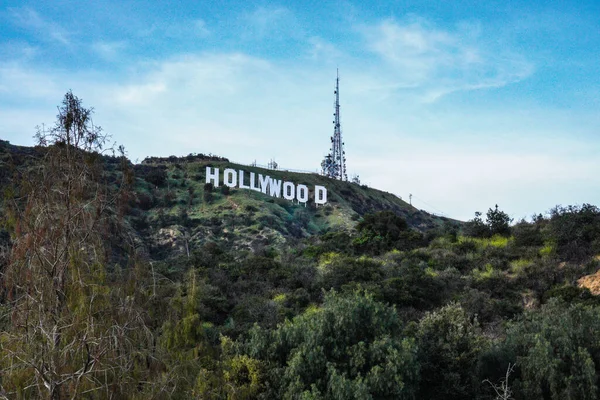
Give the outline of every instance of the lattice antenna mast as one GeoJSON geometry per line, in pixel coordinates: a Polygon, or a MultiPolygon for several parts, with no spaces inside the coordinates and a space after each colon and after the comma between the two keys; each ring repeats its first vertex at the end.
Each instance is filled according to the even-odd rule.
{"type": "Polygon", "coordinates": [[[346,167],[345,163],[346,161],[345,157],[344,144],[342,140],[342,136],[340,118],[339,90],[339,71],[338,69],[336,76],[335,103],[335,118],[334,125],[335,123],[334,134],[334,151],[333,153],[335,162],[336,162],[339,168],[339,174],[338,179],[347,180],[347,176],[346,167]]]}
{"type": "Polygon", "coordinates": [[[340,118],[339,89],[339,71],[338,69],[336,80],[334,110],[334,134],[331,138],[332,145],[330,154],[325,159],[322,163],[323,173],[327,176],[335,179],[344,180],[348,180],[347,174],[345,152],[343,148],[344,144],[342,137],[340,118]]]}

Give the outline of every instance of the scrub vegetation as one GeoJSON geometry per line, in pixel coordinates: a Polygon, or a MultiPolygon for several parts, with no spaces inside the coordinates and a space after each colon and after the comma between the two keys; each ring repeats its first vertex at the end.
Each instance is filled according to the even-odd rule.
{"type": "Polygon", "coordinates": [[[591,204],[557,207],[528,221],[513,222],[496,204],[466,223],[434,216],[414,208],[392,194],[351,183],[330,180],[315,174],[300,174],[242,166],[210,154],[150,159],[133,166],[118,148],[114,154],[103,131],[91,124],[91,112],[71,93],[66,95],[54,127],[38,134],[39,145],[31,149],[0,142],[0,183],[2,187],[0,242],[0,398],[19,399],[191,399],[597,399],[600,368],[600,276],[600,210],[591,204]],[[256,192],[205,184],[205,166],[241,169],[309,185],[322,185],[328,188],[329,202],[326,206],[302,205],[256,192]]]}

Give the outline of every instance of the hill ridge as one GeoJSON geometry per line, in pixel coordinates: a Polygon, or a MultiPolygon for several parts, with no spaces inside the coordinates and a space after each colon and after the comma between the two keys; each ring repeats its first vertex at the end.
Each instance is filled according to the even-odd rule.
{"type": "MultiPolygon", "coordinates": [[[[410,205],[393,193],[350,182],[335,180],[312,172],[308,173],[279,169],[271,169],[231,161],[225,157],[201,153],[185,156],[147,157],[140,163],[131,165],[135,175],[132,197],[127,217],[133,235],[148,248],[143,251],[152,258],[168,258],[174,255],[186,253],[191,248],[213,242],[242,250],[254,251],[258,248],[285,246],[288,242],[331,231],[341,230],[350,232],[365,214],[385,210],[390,210],[405,219],[410,226],[422,232],[439,227],[445,223],[461,223],[448,218],[436,216],[410,205]],[[322,185],[328,189],[328,203],[317,208],[313,202],[304,205],[280,198],[276,198],[251,190],[206,185],[206,166],[222,169],[229,168],[257,174],[266,174],[275,179],[286,180],[311,187],[322,185]]],[[[8,184],[11,174],[7,165],[29,163],[40,157],[44,150],[40,147],[15,146],[3,140],[0,144],[0,180],[8,184]]],[[[109,170],[117,171],[116,157],[104,156],[109,170]]]]}

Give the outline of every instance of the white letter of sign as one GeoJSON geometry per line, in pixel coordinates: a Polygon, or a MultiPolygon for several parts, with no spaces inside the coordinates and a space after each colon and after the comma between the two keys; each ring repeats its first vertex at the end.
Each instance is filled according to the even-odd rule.
{"type": "Polygon", "coordinates": [[[260,191],[260,188],[256,186],[256,177],[254,172],[250,172],[250,188],[251,190],[260,191]]]}
{"type": "Polygon", "coordinates": [[[270,178],[269,188],[270,194],[270,196],[279,198],[281,195],[281,180],[278,180],[270,178]]]}
{"type": "Polygon", "coordinates": [[[283,185],[283,197],[288,200],[294,200],[295,196],[295,188],[293,183],[291,182],[284,182],[283,185]]]}
{"type": "Polygon", "coordinates": [[[315,188],[315,203],[318,204],[326,204],[327,202],[327,189],[323,186],[316,185],[315,188]]]}
{"type": "Polygon", "coordinates": [[[211,167],[207,166],[206,169],[206,183],[210,183],[212,180],[214,188],[219,186],[219,170],[218,168],[214,168],[214,172],[211,172],[211,167]]]}
{"type": "Polygon", "coordinates": [[[267,194],[267,190],[270,178],[269,176],[266,176],[263,178],[262,174],[259,174],[259,178],[260,188],[262,193],[267,194]]]}
{"type": "Polygon", "coordinates": [[[244,185],[244,172],[243,170],[239,170],[239,188],[242,189],[249,189],[251,188],[247,185],[244,185]]]}
{"type": "Polygon", "coordinates": [[[235,170],[231,169],[225,169],[224,172],[224,184],[229,187],[233,188],[237,186],[237,174],[235,170]]]}
{"type": "Polygon", "coordinates": [[[302,184],[299,184],[296,189],[296,197],[299,203],[304,203],[308,202],[309,195],[307,186],[302,184]]]}

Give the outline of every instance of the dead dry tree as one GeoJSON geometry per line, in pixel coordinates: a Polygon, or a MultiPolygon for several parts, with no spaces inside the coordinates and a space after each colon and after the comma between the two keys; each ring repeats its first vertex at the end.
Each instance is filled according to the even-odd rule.
{"type": "Polygon", "coordinates": [[[108,138],[91,120],[92,109],[82,107],[81,100],[68,91],[59,110],[56,125],[50,130],[38,130],[37,138],[40,158],[21,169],[15,180],[14,188],[6,203],[12,236],[12,247],[2,284],[7,298],[9,325],[5,332],[0,332],[0,393],[5,397],[62,399],[67,398],[120,398],[135,383],[133,377],[143,358],[143,350],[150,332],[145,328],[143,314],[136,305],[136,291],[127,289],[125,284],[112,282],[106,268],[110,255],[107,239],[119,218],[119,202],[130,178],[125,170],[117,173],[118,179],[109,182],[103,155],[108,138]]]}
{"type": "Polygon", "coordinates": [[[512,391],[509,385],[509,378],[514,369],[515,364],[509,363],[507,368],[506,373],[504,378],[500,380],[499,384],[495,384],[491,382],[491,381],[487,379],[482,382],[487,383],[492,387],[496,394],[495,400],[509,400],[514,399],[512,396],[512,391]]]}

